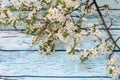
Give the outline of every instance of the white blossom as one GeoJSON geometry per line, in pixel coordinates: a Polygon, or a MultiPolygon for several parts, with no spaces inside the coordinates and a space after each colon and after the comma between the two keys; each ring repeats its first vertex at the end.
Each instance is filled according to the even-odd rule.
{"type": "Polygon", "coordinates": [[[88,54],[90,53],[86,50],[85,50],[81,53],[81,57],[84,58],[89,57],[88,54]]]}
{"type": "Polygon", "coordinates": [[[68,32],[69,33],[72,35],[74,35],[74,30],[77,29],[73,22],[69,21],[67,21],[66,24],[66,28],[65,28],[68,32]]]}
{"type": "Polygon", "coordinates": [[[66,51],[67,53],[71,51],[71,47],[69,45],[66,49],[66,51]]]}
{"type": "Polygon", "coordinates": [[[81,33],[83,35],[88,35],[89,34],[86,30],[82,30],[81,33]]]}
{"type": "Polygon", "coordinates": [[[1,4],[0,6],[0,10],[6,10],[6,5],[5,4],[1,4]]]}
{"type": "Polygon", "coordinates": [[[50,0],[46,0],[47,3],[50,3],[52,1],[50,0]]]}
{"type": "Polygon", "coordinates": [[[75,49],[80,51],[80,43],[78,43],[75,48],[75,49]]]}
{"type": "Polygon", "coordinates": [[[21,7],[22,4],[23,3],[17,0],[10,0],[10,1],[15,8],[18,9],[21,7]]]}
{"type": "Polygon", "coordinates": [[[55,34],[57,38],[58,36],[59,40],[63,42],[63,43],[67,43],[69,41],[69,37],[64,38],[63,35],[63,31],[61,30],[59,30],[58,33],[55,34]]]}
{"type": "Polygon", "coordinates": [[[33,11],[30,12],[28,16],[28,19],[32,19],[32,18],[36,12],[36,9],[34,7],[33,11]]]}
{"type": "Polygon", "coordinates": [[[26,2],[25,0],[22,2],[25,6],[30,7],[33,5],[29,4],[32,2],[28,1],[30,2],[26,2]]]}
{"type": "Polygon", "coordinates": [[[79,0],[73,0],[75,1],[71,0],[63,0],[65,3],[67,8],[71,8],[72,7],[77,8],[79,5],[79,0]]]}
{"type": "Polygon", "coordinates": [[[9,17],[10,15],[11,17],[12,13],[8,8],[7,13],[9,17]]]}
{"type": "Polygon", "coordinates": [[[81,19],[84,21],[88,20],[84,17],[81,19]]]}
{"type": "Polygon", "coordinates": [[[19,9],[21,7],[22,3],[19,3],[14,5],[16,9],[19,9]]]}
{"type": "Polygon", "coordinates": [[[87,15],[91,15],[95,12],[96,8],[93,6],[92,6],[88,9],[85,8],[85,6],[82,6],[81,10],[82,12],[83,13],[87,15]]]}
{"type": "Polygon", "coordinates": [[[113,78],[115,79],[119,77],[120,71],[119,67],[120,65],[117,59],[118,59],[119,56],[116,54],[109,60],[108,59],[107,66],[108,71],[109,70],[112,77],[113,78]]]}
{"type": "Polygon", "coordinates": [[[101,36],[101,34],[100,30],[96,29],[94,33],[92,34],[99,36],[101,36]]]}
{"type": "Polygon", "coordinates": [[[6,15],[2,12],[1,11],[0,17],[2,18],[6,18],[6,15]]]}
{"type": "Polygon", "coordinates": [[[97,56],[97,49],[95,48],[91,48],[90,51],[92,53],[91,57],[93,57],[93,58],[97,56]]]}
{"type": "Polygon", "coordinates": [[[46,17],[47,18],[52,22],[56,21],[60,21],[58,22],[63,23],[65,20],[65,16],[60,12],[59,11],[57,8],[49,8],[48,13],[46,17]]]}
{"type": "Polygon", "coordinates": [[[88,23],[88,27],[90,28],[94,25],[92,23],[88,23]]]}

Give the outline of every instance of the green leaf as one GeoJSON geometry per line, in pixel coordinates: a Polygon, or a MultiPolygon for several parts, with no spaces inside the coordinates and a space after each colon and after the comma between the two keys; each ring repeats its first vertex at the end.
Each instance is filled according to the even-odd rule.
{"type": "Polygon", "coordinates": [[[64,32],[63,35],[64,38],[67,38],[70,34],[66,32],[64,32]]]}
{"type": "Polygon", "coordinates": [[[16,11],[18,10],[14,7],[10,7],[9,10],[12,11],[16,11]]]}
{"type": "Polygon", "coordinates": [[[93,25],[94,29],[99,25],[95,24],[93,25]]]}
{"type": "Polygon", "coordinates": [[[106,4],[103,6],[107,9],[109,9],[109,5],[107,4],[106,4]]]}
{"type": "Polygon", "coordinates": [[[26,20],[26,23],[28,26],[33,25],[33,21],[29,20],[26,20]]]}
{"type": "Polygon", "coordinates": [[[55,45],[54,43],[51,47],[51,48],[52,53],[55,49],[55,45]]]}
{"type": "Polygon", "coordinates": [[[45,17],[46,16],[50,13],[48,12],[49,11],[45,12],[43,16],[45,17]]]}
{"type": "Polygon", "coordinates": [[[48,51],[46,54],[47,56],[51,54],[49,53],[48,51]]]}
{"type": "Polygon", "coordinates": [[[76,24],[78,26],[80,26],[82,22],[82,19],[80,17],[76,24]]]}
{"type": "Polygon", "coordinates": [[[80,33],[81,31],[81,29],[76,29],[75,31],[76,33],[80,33]]]}
{"type": "Polygon", "coordinates": [[[75,54],[75,51],[73,47],[70,52],[67,53],[69,54],[75,54]]]}
{"type": "Polygon", "coordinates": [[[47,46],[50,46],[53,40],[48,40],[47,44],[49,45],[47,46]]]}
{"type": "Polygon", "coordinates": [[[39,45],[39,49],[41,52],[43,48],[42,45],[39,45]]]}
{"type": "Polygon", "coordinates": [[[56,24],[57,24],[61,23],[58,21],[53,22],[56,24]]]}
{"type": "Polygon", "coordinates": [[[109,72],[110,75],[111,73],[112,75],[113,71],[110,67],[109,72]]]}
{"type": "Polygon", "coordinates": [[[61,0],[57,0],[56,5],[60,4],[64,5],[61,7],[64,8],[66,7],[66,3],[65,2],[61,0]]]}
{"type": "Polygon", "coordinates": [[[80,63],[82,64],[86,62],[88,59],[88,57],[82,58],[83,57],[80,58],[81,62],[80,63]]]}
{"type": "Polygon", "coordinates": [[[111,44],[109,47],[108,45],[108,50],[111,51],[113,50],[113,46],[111,44]]]}

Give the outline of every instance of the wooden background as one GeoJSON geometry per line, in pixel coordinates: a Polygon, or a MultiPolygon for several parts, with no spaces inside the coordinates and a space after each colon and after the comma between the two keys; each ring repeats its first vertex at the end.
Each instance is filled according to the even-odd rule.
{"type": "MultiPolygon", "coordinates": [[[[63,50],[65,49],[64,45],[62,45],[58,47],[56,52],[49,56],[45,56],[44,54],[40,54],[37,50],[38,50],[37,44],[36,46],[31,46],[31,40],[32,36],[21,33],[20,31],[25,29],[22,27],[19,28],[21,29],[16,30],[12,28],[2,28],[1,26],[0,31],[0,80],[112,80],[107,71],[106,69],[105,71],[105,65],[108,57],[106,57],[102,55],[96,59],[91,59],[85,63],[86,64],[80,65],[78,61],[73,61],[69,58],[70,56],[63,50]]],[[[111,29],[112,34],[116,39],[119,35],[120,37],[120,4],[117,4],[113,1],[115,0],[98,0],[98,1],[101,5],[103,2],[106,3],[110,4],[110,8],[112,9],[110,12],[110,13],[114,18],[114,23],[111,29]]],[[[84,48],[88,48],[92,46],[97,43],[96,39],[88,37],[86,37],[86,40],[80,45],[82,45],[81,49],[84,48]]],[[[100,19],[98,19],[95,16],[90,18],[91,22],[95,22],[100,19]]],[[[115,53],[119,54],[120,52],[120,51],[115,50],[115,53]]],[[[109,25],[109,19],[107,17],[106,21],[108,22],[109,25]]],[[[74,15],[76,15],[79,13],[75,12],[74,15]]],[[[118,44],[120,44],[120,40],[119,39],[118,44]]],[[[120,2],[120,0],[117,1],[120,2]]],[[[104,32],[103,35],[105,34],[104,32]]]]}

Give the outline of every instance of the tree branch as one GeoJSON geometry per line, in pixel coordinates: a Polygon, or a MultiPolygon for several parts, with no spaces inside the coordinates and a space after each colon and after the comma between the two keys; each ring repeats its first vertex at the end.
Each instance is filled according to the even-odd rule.
{"type": "Polygon", "coordinates": [[[112,35],[109,30],[109,28],[108,28],[106,23],[102,14],[96,1],[97,0],[93,0],[98,13],[101,19],[104,26],[105,27],[108,34],[113,43],[114,43],[115,47],[117,47],[120,51],[120,48],[112,36],[112,35]]]}

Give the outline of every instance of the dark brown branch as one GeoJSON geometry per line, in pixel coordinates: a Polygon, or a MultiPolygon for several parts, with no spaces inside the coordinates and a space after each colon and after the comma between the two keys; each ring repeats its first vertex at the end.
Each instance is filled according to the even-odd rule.
{"type": "Polygon", "coordinates": [[[94,3],[93,1],[88,7],[88,8],[92,6],[94,3]]]}
{"type": "Polygon", "coordinates": [[[97,0],[93,0],[96,7],[98,13],[103,23],[104,27],[105,27],[108,34],[110,38],[116,47],[120,50],[120,48],[116,42],[113,38],[112,35],[107,27],[107,25],[102,14],[96,1],[97,0]]]}
{"type": "MultiPolygon", "coordinates": [[[[111,59],[111,55],[112,56],[114,52],[115,47],[114,45],[112,53],[109,55],[109,59],[111,59]]],[[[116,40],[116,42],[120,39],[120,35],[116,40]]]]}
{"type": "Polygon", "coordinates": [[[108,29],[110,29],[113,24],[113,18],[110,18],[111,23],[108,29]]]}

